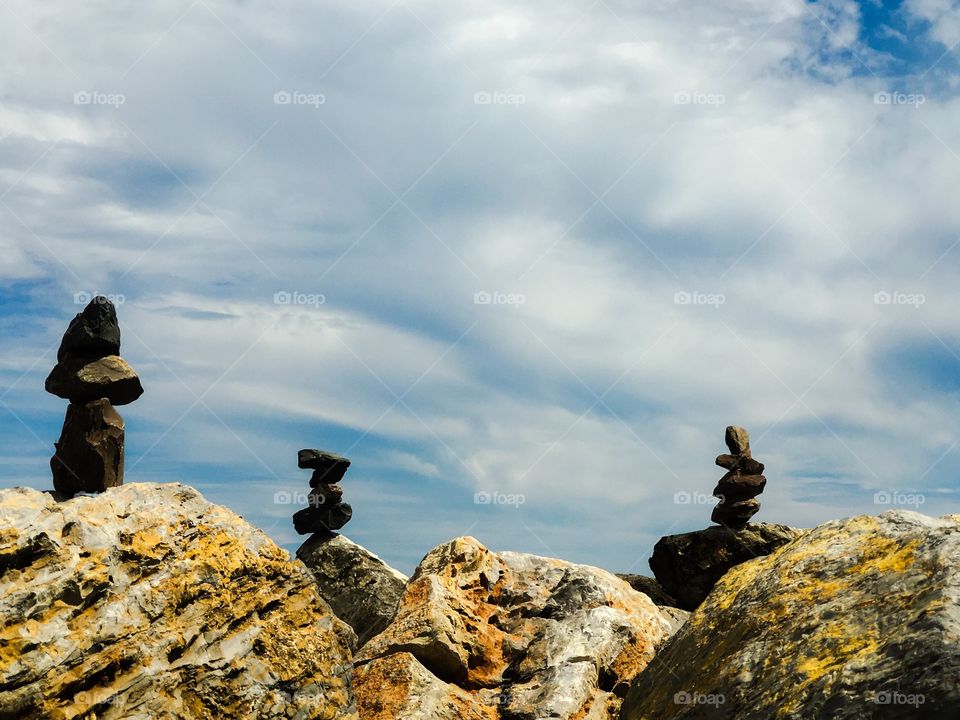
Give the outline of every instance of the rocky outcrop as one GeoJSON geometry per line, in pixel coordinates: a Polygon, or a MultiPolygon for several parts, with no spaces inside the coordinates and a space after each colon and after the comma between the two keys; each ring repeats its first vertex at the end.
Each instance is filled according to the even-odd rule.
{"type": "Polygon", "coordinates": [[[704,530],[662,537],[656,544],[649,563],[659,584],[667,595],[675,599],[676,606],[689,611],[696,609],[707,596],[718,580],[732,568],[744,562],[764,556],[801,535],[803,531],[783,525],[756,523],[739,530],[716,526],[704,530]]]}
{"type": "Polygon", "coordinates": [[[520,553],[493,553],[473,538],[463,537],[438,547],[424,558],[402,596],[397,617],[385,631],[370,640],[357,656],[356,690],[361,718],[404,720],[459,720],[463,718],[510,718],[515,720],[607,718],[618,706],[632,678],[651,661],[658,647],[676,630],[680,623],[611,573],[595,568],[520,553]]]}
{"type": "Polygon", "coordinates": [[[360,646],[385,629],[394,618],[408,578],[392,568],[375,555],[341,535],[328,536],[316,533],[297,550],[297,556],[311,572],[320,594],[328,603],[339,618],[351,626],[356,634],[360,646]]]}
{"type": "Polygon", "coordinates": [[[233,512],[205,501],[195,490],[181,485],[133,484],[111,488],[100,495],[57,502],[51,494],[23,488],[0,491],[0,717],[117,720],[121,718],[195,719],[244,718],[356,718],[350,683],[352,630],[332,615],[303,566],[233,512]]]}
{"type": "Polygon", "coordinates": [[[54,488],[64,496],[71,497],[79,492],[100,492],[123,483],[125,426],[122,419],[112,406],[131,403],[142,395],[143,389],[136,373],[118,354],[120,349],[120,331],[115,307],[106,297],[97,296],[70,323],[58,351],[58,362],[46,380],[45,387],[48,392],[70,401],[62,431],[51,461],[54,488]]]}
{"type": "Polygon", "coordinates": [[[722,720],[906,718],[954,719],[960,707],[960,514],[936,520],[912,512],[894,511],[878,517],[865,516],[826,523],[766,557],[743,564],[725,575],[707,599],[634,683],[622,707],[621,720],[722,720]]]}

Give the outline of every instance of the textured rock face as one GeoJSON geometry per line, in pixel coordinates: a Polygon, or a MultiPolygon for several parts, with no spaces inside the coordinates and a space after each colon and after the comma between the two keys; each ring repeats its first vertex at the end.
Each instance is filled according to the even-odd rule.
{"type": "Polygon", "coordinates": [[[228,510],[205,501],[196,491],[181,485],[130,484],[91,498],[82,496],[58,503],[48,494],[28,489],[0,490],[0,715],[7,718],[96,719],[356,718],[350,681],[352,631],[332,615],[304,568],[259,531],[228,510]]]}
{"type": "Polygon", "coordinates": [[[618,573],[617,576],[629,584],[634,590],[644,593],[658,606],[676,606],[676,600],[665,592],[656,579],[647,576],[636,574],[622,574],[618,573]]]}
{"type": "Polygon", "coordinates": [[[121,339],[120,330],[115,306],[106,298],[100,296],[92,300],[82,312],[74,317],[62,339],[58,352],[58,361],[62,361],[69,355],[96,358],[119,354],[121,339]]]}
{"type": "Polygon", "coordinates": [[[635,682],[622,708],[621,720],[660,720],[667,718],[726,720],[905,718],[955,719],[960,707],[960,514],[936,520],[909,511],[835,521],[819,527],[769,556],[740,566],[726,575],[703,604],[635,682]]]}
{"type": "Polygon", "coordinates": [[[739,530],[716,526],[700,531],[662,537],[657,543],[649,563],[657,580],[668,595],[676,599],[676,606],[686,610],[694,610],[700,605],[720,578],[732,568],[746,561],[764,556],[801,535],[803,531],[781,525],[755,522],[739,530]]]}
{"type": "Polygon", "coordinates": [[[105,397],[114,405],[123,405],[135,402],[144,392],[139,378],[133,369],[119,356],[113,355],[93,360],[67,358],[57,364],[46,380],[45,389],[56,396],[78,403],[83,403],[105,397]]]}
{"type": "Polygon", "coordinates": [[[394,617],[408,578],[392,568],[370,552],[341,535],[330,537],[315,534],[297,550],[297,556],[312,573],[320,594],[329,604],[337,616],[352,627],[361,646],[388,626],[394,617]]]}
{"type": "Polygon", "coordinates": [[[82,405],[72,404],[68,406],[60,439],[56,444],[56,453],[51,459],[54,488],[68,498],[79,492],[99,492],[122,484],[124,463],[124,424],[122,419],[105,398],[82,405]]]}
{"type": "Polygon", "coordinates": [[[361,718],[455,720],[462,718],[510,718],[515,720],[607,718],[617,708],[630,680],[651,661],[659,645],[674,632],[680,623],[614,575],[603,570],[525,554],[492,552],[468,536],[440,546],[427,555],[406,587],[396,619],[384,632],[370,640],[358,655],[357,694],[361,718]]]}

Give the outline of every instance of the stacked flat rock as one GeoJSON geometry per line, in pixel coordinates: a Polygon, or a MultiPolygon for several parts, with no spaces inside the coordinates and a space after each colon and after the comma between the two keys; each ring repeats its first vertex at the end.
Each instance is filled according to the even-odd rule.
{"type": "Polygon", "coordinates": [[[738,529],[745,527],[751,517],[760,510],[760,502],[754,498],[762,493],[767,479],[762,475],[765,465],[752,458],[748,432],[743,428],[735,426],[726,427],[725,441],[730,453],[721,455],[716,458],[716,464],[728,470],[727,474],[721,478],[713,493],[721,502],[715,506],[711,517],[712,521],[727,527],[738,529]]]}
{"type": "Polygon", "coordinates": [[[310,480],[311,491],[308,495],[308,507],[296,512],[293,517],[294,527],[298,534],[322,533],[329,535],[341,528],[352,518],[352,507],[347,503],[342,502],[343,490],[339,483],[351,464],[349,459],[334,453],[312,449],[305,449],[298,452],[298,466],[302,469],[312,469],[313,473],[310,480]]]}
{"type": "Polygon", "coordinates": [[[99,492],[122,484],[124,459],[124,422],[113,406],[131,403],[142,395],[143,389],[136,373],[120,356],[120,331],[115,307],[107,298],[97,296],[70,323],[58,351],[58,362],[46,380],[45,387],[48,392],[69,401],[64,424],[51,464],[55,489],[68,498],[79,492],[99,492]]]}

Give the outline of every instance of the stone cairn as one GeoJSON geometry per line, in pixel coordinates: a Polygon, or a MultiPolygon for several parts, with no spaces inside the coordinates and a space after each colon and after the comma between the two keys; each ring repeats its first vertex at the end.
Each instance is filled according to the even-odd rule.
{"type": "Polygon", "coordinates": [[[45,387],[48,392],[69,401],[61,434],[51,461],[54,488],[64,496],[71,497],[80,492],[99,492],[122,484],[124,463],[124,422],[114,406],[131,403],[142,395],[143,389],[136,373],[120,356],[120,331],[115,307],[107,298],[99,296],[92,299],[82,312],[75,316],[63,337],[57,356],[58,362],[46,380],[45,387]]]}
{"type": "Polygon", "coordinates": [[[296,532],[302,535],[313,533],[321,533],[331,535],[346,524],[352,517],[352,507],[347,503],[342,502],[343,490],[339,483],[345,474],[351,463],[349,459],[334,453],[312,449],[305,449],[298,452],[298,466],[302,469],[313,469],[310,481],[311,490],[308,496],[309,507],[300,510],[293,515],[293,521],[296,532]]]}
{"type": "Polygon", "coordinates": [[[760,502],[754,498],[762,493],[767,479],[762,475],[765,465],[752,458],[747,429],[735,426],[726,427],[725,442],[731,454],[720,454],[716,459],[717,465],[728,470],[727,474],[722,477],[713,492],[714,496],[720,498],[720,503],[714,507],[711,518],[713,522],[734,529],[743,529],[751,517],[760,510],[760,502]]]}

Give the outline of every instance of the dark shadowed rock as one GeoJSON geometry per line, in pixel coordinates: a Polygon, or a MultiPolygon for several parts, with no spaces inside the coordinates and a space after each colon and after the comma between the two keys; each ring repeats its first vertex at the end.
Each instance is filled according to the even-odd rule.
{"type": "Polygon", "coordinates": [[[101,399],[83,405],[71,403],[68,407],[60,439],[56,444],[56,452],[51,461],[54,486],[57,491],[67,497],[72,497],[79,492],[99,492],[122,484],[124,460],[124,423],[120,416],[107,400],[101,399]]]}
{"type": "Polygon", "coordinates": [[[302,469],[310,469],[315,470],[309,484],[313,487],[322,484],[334,484],[340,481],[343,477],[351,463],[349,459],[335,453],[313,449],[303,449],[298,452],[298,466],[302,469]]]}
{"type": "Polygon", "coordinates": [[[622,706],[621,720],[946,720],[960,716],[960,514],[937,519],[911,512],[897,511],[834,521],[816,528],[770,555],[731,570],[633,684],[622,706]]]}
{"type": "Polygon", "coordinates": [[[732,470],[719,481],[713,492],[713,496],[732,501],[743,500],[753,498],[762,493],[766,483],[766,478],[762,475],[741,475],[732,470]]]}
{"type": "Polygon", "coordinates": [[[750,475],[758,475],[762,474],[765,468],[764,464],[750,457],[742,456],[735,456],[727,454],[721,454],[716,459],[716,465],[732,471],[738,471],[743,474],[750,475]]]}
{"type": "Polygon", "coordinates": [[[617,576],[629,584],[634,590],[644,593],[658,606],[663,606],[676,607],[676,599],[666,593],[656,579],[647,576],[636,574],[622,574],[618,573],[617,576]]]}
{"type": "Polygon", "coordinates": [[[705,598],[718,580],[733,567],[749,560],[764,556],[801,535],[803,531],[782,525],[757,523],[736,531],[723,527],[712,527],[699,531],[662,537],[657,543],[649,563],[658,582],[665,592],[676,599],[677,606],[686,610],[694,610],[705,598]]]}
{"type": "Polygon", "coordinates": [[[352,627],[356,634],[360,646],[387,627],[394,617],[408,577],[390,567],[379,558],[342,535],[326,536],[318,534],[308,539],[297,551],[297,556],[311,572],[320,594],[329,604],[337,616],[352,627]]]}
{"type": "Polygon", "coordinates": [[[746,526],[749,521],[760,509],[760,504],[758,500],[752,499],[734,500],[725,499],[719,504],[714,507],[711,517],[711,521],[738,531],[746,526]]]}
{"type": "Polygon", "coordinates": [[[344,494],[342,486],[338,484],[332,485],[322,485],[310,491],[308,495],[308,504],[312,507],[330,506],[335,505],[341,502],[344,494]]]}
{"type": "Polygon", "coordinates": [[[139,378],[133,369],[119,356],[111,355],[94,360],[73,357],[69,356],[55,366],[46,380],[45,387],[48,392],[75,403],[86,403],[96,399],[106,398],[114,405],[124,405],[133,402],[143,394],[143,389],[139,378]]]}
{"type": "Polygon", "coordinates": [[[121,338],[115,306],[106,297],[98,296],[89,303],[82,312],[76,315],[69,325],[58,351],[58,361],[62,361],[69,355],[78,356],[92,359],[119,354],[121,338]]]}
{"type": "Polygon", "coordinates": [[[294,527],[297,533],[302,535],[313,533],[329,533],[343,527],[352,518],[352,507],[347,503],[339,503],[332,506],[310,507],[297,511],[293,516],[294,527]]]}

